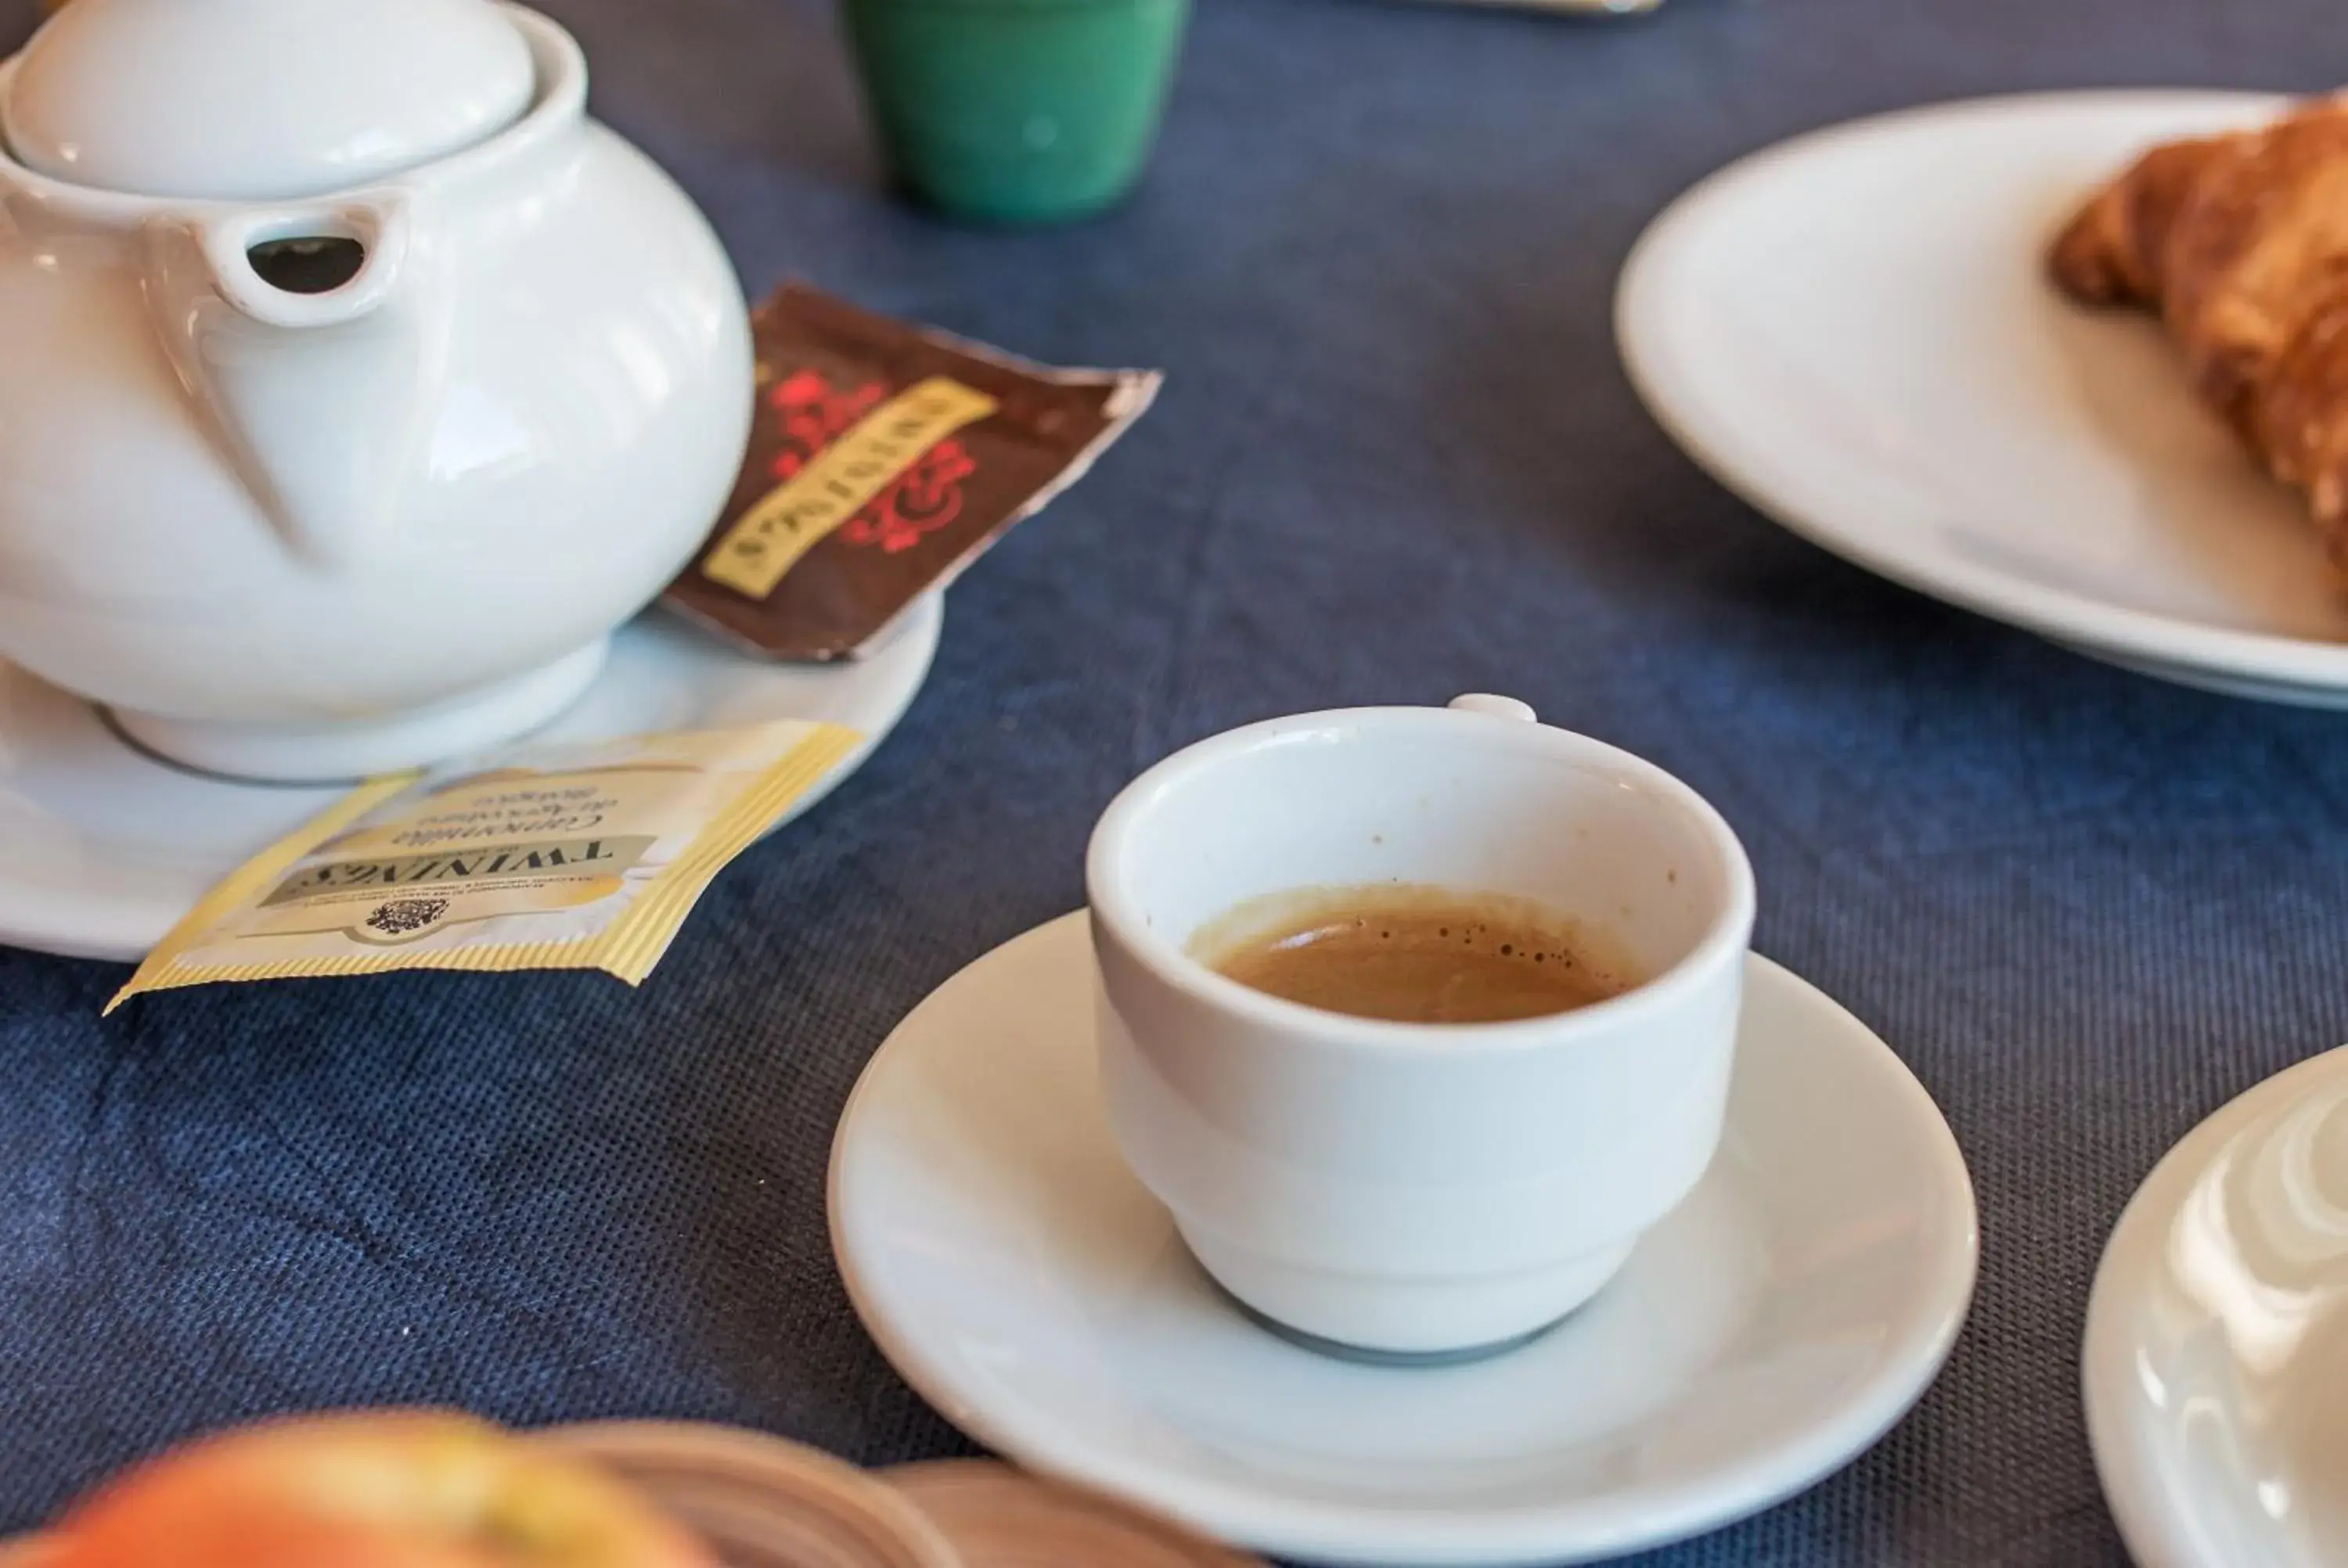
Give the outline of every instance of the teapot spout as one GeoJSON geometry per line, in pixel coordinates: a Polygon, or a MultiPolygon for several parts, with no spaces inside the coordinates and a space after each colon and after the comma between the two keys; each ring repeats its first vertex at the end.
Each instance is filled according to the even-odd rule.
{"type": "Polygon", "coordinates": [[[335,572],[362,563],[388,542],[424,446],[430,387],[442,356],[435,351],[438,316],[416,261],[409,200],[402,192],[386,192],[321,208],[232,210],[154,220],[147,229],[144,284],[149,317],[187,396],[207,431],[289,551],[314,569],[335,572]]]}

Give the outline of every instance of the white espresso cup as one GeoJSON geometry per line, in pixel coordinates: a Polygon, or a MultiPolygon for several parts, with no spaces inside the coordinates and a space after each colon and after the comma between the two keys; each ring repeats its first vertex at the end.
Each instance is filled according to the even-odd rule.
{"type": "Polygon", "coordinates": [[[1685,1197],[1720,1141],[1756,895],[1747,857],[1726,822],[1689,787],[1650,764],[1594,740],[1534,723],[1530,710],[1506,698],[1462,697],[1448,709],[1383,708],[1312,713],[1246,726],[1190,746],[1153,767],[1117,796],[1094,831],[1086,867],[1100,990],[1098,1040],[1103,1091],[1116,1139],[1141,1182],[1166,1204],[1196,1258],[1241,1303],[1277,1326],[1333,1345],[1391,1356],[1437,1356],[1500,1347],[1544,1328],[1586,1301],[1620,1269],[1639,1236],[1685,1197]],[[1346,1016],[1263,994],[1216,972],[1185,948],[1194,934],[1245,901],[1286,892],[1393,882],[1529,897],[1601,934],[1643,979],[1617,996],[1570,1012],[1500,1022],[1426,1024],[1346,1016]]]}

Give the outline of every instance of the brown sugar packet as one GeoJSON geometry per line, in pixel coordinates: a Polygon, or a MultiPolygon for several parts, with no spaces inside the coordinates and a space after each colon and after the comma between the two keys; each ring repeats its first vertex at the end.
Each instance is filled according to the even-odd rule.
{"type": "Polygon", "coordinates": [[[1148,406],[1162,379],[1158,372],[1052,369],[870,313],[798,284],[787,284],[755,313],[758,403],[747,455],[731,500],[699,556],[666,589],[663,602],[723,636],[776,659],[822,661],[860,656],[923,593],[949,583],[996,538],[1066,487],[1148,406]]]}

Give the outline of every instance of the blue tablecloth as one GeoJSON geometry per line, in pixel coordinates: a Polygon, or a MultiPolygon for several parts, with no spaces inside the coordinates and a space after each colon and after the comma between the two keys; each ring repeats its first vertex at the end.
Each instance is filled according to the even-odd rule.
{"type": "MultiPolygon", "coordinates": [[[[114,1465],[198,1430],[289,1407],[428,1399],[525,1422],[642,1411],[754,1424],[870,1462],[957,1451],[959,1438],[896,1379],[853,1319],[829,1262],[821,1179],[832,1123],[860,1068],[899,1016],[961,964],[1081,900],[1079,855],[1095,813],[1141,766],[1205,733],[1283,711],[1500,690],[1672,767],[1718,803],[1749,845],[1762,890],[1757,943],[1879,1029],[1946,1109],[1980,1187],[1985,1254],[1973,1317],[1938,1387],[1879,1448],[1807,1495],[1655,1564],[2111,1565],[2124,1560],[2093,1478],[2076,1400],[2076,1350],[2092,1266],[2126,1196],[2175,1137],[2240,1089],[2348,1035],[2348,718],[2230,702],[2112,671],[1873,579],[1776,529],[1699,476],[1640,412],[1612,355],[1609,291],[1632,236],[1673,193],[1727,158],[1820,122],[1934,97],[2092,82],[2314,87],[2348,67],[2348,30],[2322,0],[1674,0],[1653,20],[1594,25],[1366,0],[1203,0],[1164,146],[1138,200],[1103,223],[1043,235],[953,230],[883,196],[829,5],[812,0],[551,0],[589,49],[599,111],[664,160],[710,210],[754,291],[794,272],[872,304],[1052,361],[1167,366],[1159,406],[1085,482],[954,589],[935,675],[897,735],[829,802],[726,874],[640,993],[598,977],[400,977],[167,994],[98,1021],[118,967],[0,954],[0,1528],[27,1526],[114,1465]]],[[[0,41],[31,28],[32,0],[0,0],[0,41]]]]}

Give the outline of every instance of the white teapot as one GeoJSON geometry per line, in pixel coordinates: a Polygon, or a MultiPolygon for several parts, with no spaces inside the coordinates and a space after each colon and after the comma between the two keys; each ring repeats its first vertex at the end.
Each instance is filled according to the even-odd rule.
{"type": "Polygon", "coordinates": [[[488,0],[75,0],[0,69],[0,655],[110,710],[134,741],[195,767],[261,778],[335,778],[418,764],[504,738],[552,717],[595,677],[611,631],[648,602],[693,554],[734,486],[752,414],[752,352],[743,296],[722,247],[689,200],[647,159],[584,114],[586,67],[574,40],[542,15],[488,0]]]}

